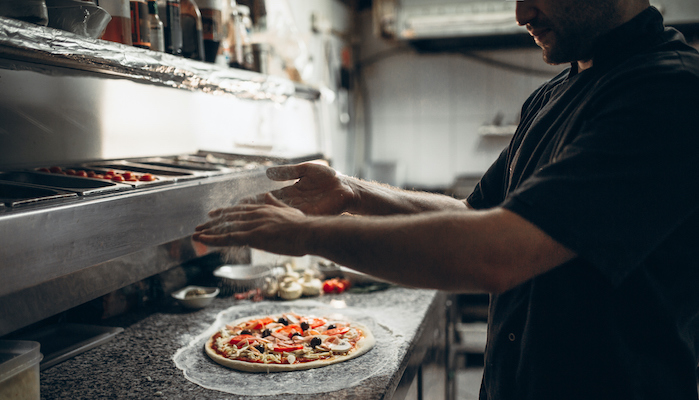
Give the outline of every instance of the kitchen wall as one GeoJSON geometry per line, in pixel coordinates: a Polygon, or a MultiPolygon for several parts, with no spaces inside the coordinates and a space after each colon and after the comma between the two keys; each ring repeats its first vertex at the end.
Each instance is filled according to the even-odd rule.
{"type": "MultiPolygon", "coordinates": [[[[356,155],[343,167],[355,174],[405,187],[438,190],[448,188],[460,176],[477,177],[484,173],[500,152],[509,142],[510,136],[485,134],[490,125],[508,125],[517,123],[521,105],[534,89],[567,66],[549,66],[543,62],[540,49],[534,46],[525,48],[473,51],[474,58],[456,54],[420,54],[405,45],[378,38],[373,35],[370,10],[359,15],[359,30],[361,37],[361,53],[359,57],[364,98],[358,98],[366,108],[366,114],[358,105],[358,118],[362,120],[353,134],[363,140],[353,139],[348,145],[356,155]]],[[[689,37],[693,46],[699,48],[699,34],[693,33],[689,37]]]]}
{"type": "Polygon", "coordinates": [[[536,47],[504,50],[474,51],[478,57],[521,68],[521,70],[510,70],[459,54],[420,54],[402,45],[377,38],[371,33],[371,14],[361,14],[362,50],[361,60],[378,60],[362,68],[362,73],[368,110],[366,117],[367,151],[368,162],[364,171],[366,177],[383,180],[403,186],[430,189],[445,189],[460,175],[481,175],[509,141],[509,135],[485,135],[483,126],[516,124],[522,104],[534,89],[561,70],[564,66],[548,66],[542,60],[540,50],[536,47]],[[396,168],[394,173],[390,168],[393,164],[396,168]]]}
{"type": "Polygon", "coordinates": [[[305,82],[321,90],[318,120],[323,141],[322,149],[335,165],[345,166],[347,162],[347,145],[349,125],[347,119],[348,105],[348,95],[339,88],[340,54],[343,48],[349,44],[349,34],[352,29],[352,12],[346,3],[338,0],[305,0],[301,1],[283,0],[271,0],[271,4],[286,1],[291,12],[298,36],[305,43],[308,54],[308,62],[306,68],[300,72],[305,82]]]}

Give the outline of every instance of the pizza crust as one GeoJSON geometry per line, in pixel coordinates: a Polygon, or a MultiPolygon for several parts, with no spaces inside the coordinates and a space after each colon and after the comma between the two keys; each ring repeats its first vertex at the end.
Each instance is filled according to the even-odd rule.
{"type": "MultiPolygon", "coordinates": [[[[205,352],[212,360],[223,366],[240,371],[257,373],[264,372],[275,372],[304,370],[322,367],[350,360],[366,353],[374,347],[376,341],[370,330],[365,326],[361,324],[349,321],[352,326],[361,330],[364,337],[356,343],[356,348],[348,354],[335,354],[330,358],[300,363],[294,364],[274,364],[256,363],[244,361],[228,359],[220,355],[213,349],[214,335],[211,336],[205,345],[205,352]]],[[[229,324],[234,326],[246,321],[262,318],[265,316],[254,316],[250,317],[241,318],[229,324]]]]}

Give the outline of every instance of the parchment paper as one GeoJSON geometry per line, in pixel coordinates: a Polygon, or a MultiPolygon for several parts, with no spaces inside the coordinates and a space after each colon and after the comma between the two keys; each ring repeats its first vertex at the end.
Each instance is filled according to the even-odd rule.
{"type": "Polygon", "coordinates": [[[290,302],[245,304],[234,306],[219,313],[214,323],[207,329],[176,352],[173,358],[177,367],[182,370],[187,379],[203,387],[236,395],[271,396],[287,393],[296,394],[310,394],[331,392],[359,385],[365,380],[377,376],[392,374],[399,363],[400,349],[406,346],[405,335],[400,323],[401,315],[393,310],[384,310],[358,308],[354,307],[336,308],[331,305],[311,300],[299,300],[290,302]],[[299,371],[264,373],[249,373],[232,370],[217,364],[206,355],[204,346],[209,337],[226,324],[242,317],[282,313],[288,311],[310,315],[331,317],[336,316],[356,321],[370,328],[376,339],[376,345],[367,353],[355,359],[321,368],[299,371]]]}

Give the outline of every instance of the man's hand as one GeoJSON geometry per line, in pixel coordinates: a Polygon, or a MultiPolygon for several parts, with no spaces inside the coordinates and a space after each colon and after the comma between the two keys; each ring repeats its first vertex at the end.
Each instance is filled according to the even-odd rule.
{"type": "MultiPolygon", "coordinates": [[[[312,163],[305,163],[296,165],[272,167],[267,170],[267,175],[271,180],[280,181],[297,180],[293,185],[271,192],[275,197],[284,203],[299,210],[308,215],[338,215],[350,208],[356,200],[356,194],[348,182],[348,178],[344,177],[328,166],[312,163]]],[[[265,194],[242,199],[240,204],[261,204],[265,202],[265,194]]],[[[230,209],[226,208],[212,211],[215,215],[225,212],[230,209]]]]}
{"type": "Polygon", "coordinates": [[[308,253],[305,249],[306,238],[299,230],[302,222],[307,218],[302,212],[283,203],[269,193],[264,196],[265,204],[242,204],[232,207],[213,211],[209,214],[212,219],[205,223],[196,227],[193,239],[209,246],[239,246],[248,245],[252,247],[279,254],[294,256],[302,256],[308,253]]]}

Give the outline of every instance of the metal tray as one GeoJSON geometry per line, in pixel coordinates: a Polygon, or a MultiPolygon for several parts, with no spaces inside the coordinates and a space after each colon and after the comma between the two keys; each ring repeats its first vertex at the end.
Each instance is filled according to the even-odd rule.
{"type": "Polygon", "coordinates": [[[8,172],[0,173],[0,181],[5,181],[36,185],[61,190],[75,192],[80,195],[86,195],[129,189],[131,186],[124,185],[102,180],[38,172],[14,171],[8,172]]]}
{"type": "Polygon", "coordinates": [[[119,327],[109,327],[81,324],[65,323],[63,324],[51,325],[26,335],[22,335],[21,340],[38,341],[41,345],[41,351],[44,356],[40,368],[42,371],[86,351],[106,342],[124,330],[119,327]]]}
{"type": "Polygon", "coordinates": [[[176,157],[171,158],[159,157],[135,160],[132,161],[145,165],[159,167],[163,167],[181,170],[194,171],[210,175],[213,174],[220,174],[231,171],[223,166],[209,163],[196,162],[180,159],[176,157]]]}
{"type": "Polygon", "coordinates": [[[159,177],[166,177],[175,181],[194,179],[202,177],[206,175],[196,171],[164,167],[160,167],[127,161],[108,161],[106,162],[102,162],[85,164],[85,166],[129,171],[141,173],[149,173],[159,177]]]}
{"type": "Polygon", "coordinates": [[[78,198],[77,194],[73,192],[69,192],[30,185],[10,182],[0,182],[0,203],[4,203],[7,207],[15,207],[29,205],[47,201],[69,198],[73,197],[78,198]]]}

